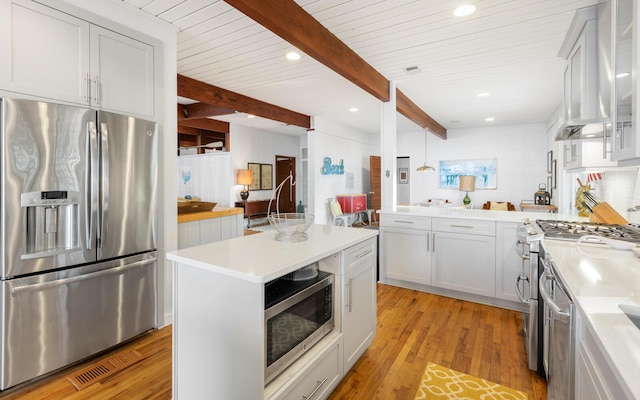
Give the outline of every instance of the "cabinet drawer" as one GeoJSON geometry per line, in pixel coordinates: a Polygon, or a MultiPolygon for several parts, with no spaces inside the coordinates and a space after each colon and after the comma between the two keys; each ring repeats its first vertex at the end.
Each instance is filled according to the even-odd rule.
{"type": "Polygon", "coordinates": [[[327,398],[340,379],[341,375],[339,346],[341,341],[337,341],[332,347],[323,357],[296,382],[295,387],[280,399],[285,400],[314,400],[327,398]]]}
{"type": "Polygon", "coordinates": [[[391,227],[411,229],[431,230],[432,221],[430,217],[421,217],[409,215],[396,215],[382,214],[380,217],[380,225],[384,227],[391,227]]]}
{"type": "Polygon", "coordinates": [[[433,218],[433,231],[474,234],[491,236],[495,236],[495,221],[462,219],[442,218],[433,218]]]}
{"type": "Polygon", "coordinates": [[[347,273],[362,261],[370,259],[375,259],[377,251],[375,238],[372,238],[346,249],[342,253],[342,274],[347,273]]]}

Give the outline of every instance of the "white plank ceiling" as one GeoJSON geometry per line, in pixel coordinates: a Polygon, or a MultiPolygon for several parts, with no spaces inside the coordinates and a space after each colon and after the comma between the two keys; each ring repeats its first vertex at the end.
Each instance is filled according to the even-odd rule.
{"type": "MultiPolygon", "coordinates": [[[[295,0],[310,14],[401,90],[415,103],[447,129],[484,126],[488,117],[496,118],[489,124],[502,125],[546,122],[561,102],[564,61],[557,54],[577,8],[595,4],[597,0],[469,0],[478,10],[469,17],[453,17],[453,9],[462,2],[458,0],[295,0]],[[404,68],[419,67],[420,73],[408,74],[404,68]],[[479,92],[489,92],[489,97],[477,97],[479,92]]],[[[292,46],[221,0],[122,0],[178,27],[178,73],[304,114],[325,116],[359,130],[372,133],[379,131],[381,102],[308,56],[294,62],[284,59],[292,46]],[[358,107],[358,113],[349,112],[350,107],[358,107]]],[[[419,131],[418,126],[399,116],[398,131],[419,131]]],[[[243,115],[219,119],[250,124],[243,115]]],[[[257,118],[253,123],[269,127],[268,121],[257,118]]]]}

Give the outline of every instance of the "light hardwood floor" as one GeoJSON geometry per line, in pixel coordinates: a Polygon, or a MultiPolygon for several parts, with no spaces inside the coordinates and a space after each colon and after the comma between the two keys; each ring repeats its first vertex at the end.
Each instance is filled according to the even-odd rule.
{"type": "MultiPolygon", "coordinates": [[[[543,380],[527,368],[520,313],[386,285],[378,284],[378,326],[377,335],[372,345],[331,395],[330,400],[412,399],[428,361],[526,392],[531,400],[546,400],[546,386],[543,380]]],[[[70,368],[26,386],[0,394],[1,399],[171,399],[171,327],[167,327],[143,336],[109,353],[70,368]],[[68,375],[122,349],[132,349],[140,352],[146,359],[79,392],[65,379],[68,375]]]]}

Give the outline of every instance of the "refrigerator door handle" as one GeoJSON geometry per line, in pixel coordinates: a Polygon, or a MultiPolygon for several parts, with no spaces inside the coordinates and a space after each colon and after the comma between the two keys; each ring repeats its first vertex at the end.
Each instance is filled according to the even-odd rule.
{"type": "Polygon", "coordinates": [[[98,203],[98,158],[99,160],[97,133],[95,122],[90,122],[87,124],[88,138],[86,148],[87,167],[85,171],[85,192],[86,196],[85,201],[85,211],[86,249],[93,249],[93,245],[96,243],[98,203]]]}
{"type": "Polygon", "coordinates": [[[101,162],[102,178],[102,204],[101,215],[100,238],[100,243],[103,243],[106,239],[107,234],[106,229],[106,223],[108,215],[109,195],[109,142],[108,138],[109,136],[107,123],[100,123],[101,137],[101,162]]]}
{"type": "Polygon", "coordinates": [[[35,291],[41,291],[53,287],[65,285],[98,277],[123,272],[131,269],[140,267],[157,261],[156,257],[139,261],[118,267],[112,268],[77,276],[41,283],[15,287],[11,289],[11,294],[14,295],[24,292],[35,291]]]}

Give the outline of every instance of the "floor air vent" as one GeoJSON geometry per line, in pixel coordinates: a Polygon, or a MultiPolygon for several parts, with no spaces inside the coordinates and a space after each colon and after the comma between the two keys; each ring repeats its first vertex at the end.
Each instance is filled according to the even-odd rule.
{"type": "Polygon", "coordinates": [[[67,377],[67,378],[73,385],[79,391],[113,374],[130,366],[143,359],[142,355],[138,352],[133,350],[126,350],[128,351],[123,351],[103,360],[99,361],[94,364],[67,377]]]}

